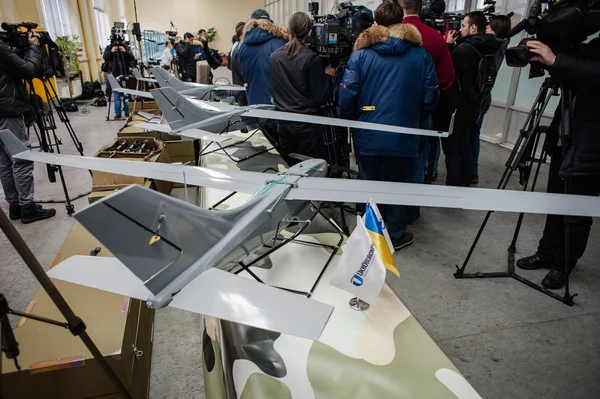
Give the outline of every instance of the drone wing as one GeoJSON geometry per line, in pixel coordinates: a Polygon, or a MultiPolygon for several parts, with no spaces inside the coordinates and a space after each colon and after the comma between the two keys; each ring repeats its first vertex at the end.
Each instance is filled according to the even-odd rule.
{"type": "Polygon", "coordinates": [[[133,70],[135,78],[139,81],[142,81],[152,83],[157,83],[157,81],[156,79],[148,78],[143,77],[139,69],[135,68],[133,70]]]}
{"type": "Polygon", "coordinates": [[[130,95],[151,99],[153,99],[152,95],[148,92],[129,89],[123,88],[121,86],[116,79],[112,74],[108,74],[107,79],[109,83],[111,88],[114,92],[118,92],[130,95]]]}
{"type": "Polygon", "coordinates": [[[270,178],[268,174],[253,172],[220,170],[191,166],[171,164],[134,161],[66,155],[31,151],[17,138],[8,130],[1,130],[0,139],[3,143],[5,148],[14,158],[49,164],[134,176],[215,188],[252,194],[265,185],[265,181],[270,178]]]}
{"type": "Polygon", "coordinates": [[[169,134],[175,136],[180,136],[195,139],[201,139],[208,140],[214,142],[224,142],[232,139],[227,136],[208,132],[203,130],[194,128],[180,131],[182,132],[174,132],[168,124],[159,124],[143,122],[133,126],[140,128],[151,130],[158,131],[169,134]]]}
{"type": "Polygon", "coordinates": [[[371,199],[379,204],[419,206],[490,211],[581,216],[596,217],[600,216],[600,197],[517,191],[416,184],[340,179],[330,179],[307,177],[299,180],[296,187],[287,195],[286,200],[301,200],[368,203],[371,199]]]}
{"type": "MultiPolygon", "coordinates": [[[[242,116],[294,122],[300,122],[330,126],[334,126],[359,129],[383,131],[387,132],[423,136],[441,137],[442,138],[448,137],[451,133],[445,132],[428,130],[380,124],[327,117],[284,112],[253,108],[249,108],[242,116]]],[[[453,132],[454,117],[453,116],[449,131],[453,132]]]]}

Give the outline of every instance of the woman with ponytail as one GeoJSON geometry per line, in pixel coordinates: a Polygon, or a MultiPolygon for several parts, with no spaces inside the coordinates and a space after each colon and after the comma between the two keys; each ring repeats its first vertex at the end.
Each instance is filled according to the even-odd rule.
{"type": "MultiPolygon", "coordinates": [[[[309,115],[320,115],[322,106],[327,102],[332,93],[332,77],[335,73],[335,69],[327,66],[318,54],[310,50],[306,45],[311,33],[312,25],[311,18],[305,13],[299,12],[292,15],[289,22],[289,42],[283,47],[274,52],[270,58],[270,67],[273,101],[278,110],[309,115]]],[[[287,156],[291,153],[296,153],[316,158],[326,159],[327,153],[325,149],[323,135],[324,131],[322,126],[300,123],[280,122],[278,126],[279,151],[286,161],[291,165],[299,161],[287,156]]]]}

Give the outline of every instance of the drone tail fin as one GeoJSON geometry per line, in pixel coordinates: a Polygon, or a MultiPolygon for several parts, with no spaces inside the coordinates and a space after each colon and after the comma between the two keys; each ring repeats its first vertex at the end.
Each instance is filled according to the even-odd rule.
{"type": "Polygon", "coordinates": [[[176,92],[187,90],[190,88],[186,84],[170,74],[166,70],[162,68],[153,68],[152,72],[156,79],[160,87],[169,87],[173,88],[176,92]]]}

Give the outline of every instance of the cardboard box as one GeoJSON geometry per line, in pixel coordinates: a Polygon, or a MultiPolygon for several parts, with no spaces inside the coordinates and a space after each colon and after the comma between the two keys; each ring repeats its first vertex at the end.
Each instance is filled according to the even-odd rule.
{"type": "MultiPolygon", "coordinates": [[[[162,142],[151,137],[121,137],[116,139],[114,143],[102,149],[94,156],[104,158],[116,158],[137,161],[171,163],[168,153],[165,149],[162,142]],[[155,149],[150,155],[114,151],[113,148],[125,139],[130,143],[136,140],[141,141],[145,140],[154,141],[155,149]]],[[[106,191],[120,189],[132,184],[137,184],[144,185],[146,179],[142,177],[136,177],[104,172],[94,171],[93,178],[92,191],[106,191]]],[[[173,183],[169,182],[156,180],[155,183],[157,191],[168,195],[173,187],[173,183]]]]}
{"type": "MultiPolygon", "coordinates": [[[[17,371],[12,361],[2,356],[2,392],[5,399],[61,399],[118,398],[117,391],[79,338],[74,336],[66,329],[29,319],[23,318],[14,332],[21,353],[18,359],[22,367],[21,372],[17,371]]],[[[75,313],[86,324],[88,333],[104,357],[129,389],[135,399],[148,398],[152,348],[152,334],[154,310],[148,309],[142,301],[56,280],[55,284],[75,313]]],[[[102,246],[81,224],[75,223],[52,263],[53,266],[74,255],[89,255],[92,250],[102,246]]],[[[60,321],[64,320],[56,307],[40,287],[33,298],[30,313],[60,321]]],[[[106,249],[102,248],[98,256],[113,256],[106,249]]]]}
{"type": "MultiPolygon", "coordinates": [[[[114,189],[116,190],[100,191],[93,191],[88,197],[88,201],[90,205],[112,194],[118,190],[114,189]]],[[[152,181],[148,180],[144,183],[144,187],[151,189],[152,187],[152,181]]]]}
{"type": "MultiPolygon", "coordinates": [[[[168,141],[164,142],[165,147],[169,155],[170,163],[180,163],[194,166],[195,162],[195,157],[194,142],[187,140],[180,140],[178,141],[168,141]]],[[[174,183],[172,188],[181,188],[185,186],[181,183],[174,183]]]]}

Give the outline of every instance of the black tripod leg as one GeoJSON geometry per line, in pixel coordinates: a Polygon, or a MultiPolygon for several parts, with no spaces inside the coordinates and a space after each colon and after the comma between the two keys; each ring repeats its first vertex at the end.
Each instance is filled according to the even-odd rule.
{"type": "Polygon", "coordinates": [[[61,166],[57,166],[62,186],[65,196],[65,205],[67,212],[68,216],[72,216],[74,212],[74,206],[71,202],[68,191],[63,173],[61,166]]]}
{"type": "Polygon", "coordinates": [[[4,211],[0,210],[0,227],[8,239],[20,255],[43,288],[69,324],[69,329],[72,334],[79,337],[87,348],[90,351],[101,368],[109,378],[124,399],[133,399],[118,376],[112,369],[85,330],[85,324],[75,314],[46,273],[35,256],[10,221],[4,211]]]}

